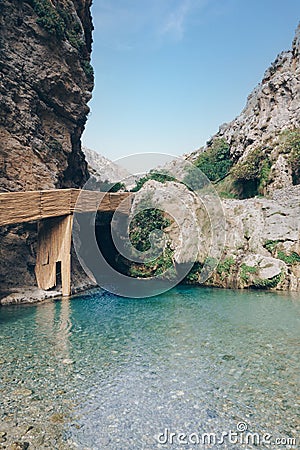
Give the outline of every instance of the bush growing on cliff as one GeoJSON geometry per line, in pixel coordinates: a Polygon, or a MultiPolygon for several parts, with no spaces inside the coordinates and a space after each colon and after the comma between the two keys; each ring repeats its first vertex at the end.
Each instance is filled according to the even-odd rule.
{"type": "Polygon", "coordinates": [[[231,171],[231,174],[237,186],[241,189],[243,197],[251,197],[260,194],[264,194],[264,189],[268,183],[270,173],[271,165],[269,158],[261,148],[256,148],[249,153],[246,158],[235,165],[231,171]]]}
{"type": "Polygon", "coordinates": [[[291,164],[293,180],[294,184],[300,184],[300,129],[295,129],[293,130],[286,130],[281,133],[280,140],[280,148],[281,152],[288,155],[288,162],[291,164]]]}
{"type": "Polygon", "coordinates": [[[176,181],[176,179],[168,174],[168,173],[163,171],[157,172],[155,170],[151,170],[147,175],[141,178],[136,182],[136,186],[130,191],[135,192],[136,192],[140,190],[146,182],[150,180],[154,180],[160,182],[160,183],[164,183],[167,181],[176,181]]]}
{"type": "Polygon", "coordinates": [[[264,246],[272,255],[273,256],[283,261],[287,264],[290,265],[299,264],[300,262],[300,256],[297,252],[293,251],[292,252],[288,254],[284,251],[282,249],[278,248],[280,245],[280,241],[276,240],[267,240],[264,244],[264,246]]]}
{"type": "Polygon", "coordinates": [[[187,283],[200,283],[201,277],[203,281],[203,279],[207,279],[209,275],[211,275],[212,271],[217,267],[218,263],[217,259],[216,259],[212,257],[207,257],[204,262],[205,263],[195,262],[192,268],[185,278],[184,281],[187,283]]]}
{"type": "Polygon", "coordinates": [[[38,24],[50,34],[55,36],[60,39],[66,39],[72,46],[78,50],[81,66],[88,80],[93,82],[94,76],[94,71],[88,59],[88,55],[85,49],[85,44],[82,26],[77,17],[58,3],[55,7],[50,0],[27,0],[34,10],[38,17],[36,21],[38,24]]]}
{"type": "Polygon", "coordinates": [[[160,255],[148,262],[137,264],[132,264],[129,269],[129,275],[137,277],[148,277],[163,274],[168,269],[173,267],[173,256],[174,252],[168,244],[165,247],[160,240],[156,243],[153,239],[150,243],[150,235],[158,230],[162,231],[171,224],[171,220],[164,216],[163,212],[155,208],[147,208],[137,213],[130,224],[129,235],[132,244],[139,252],[146,252],[151,249],[154,256],[156,252],[160,255]]]}
{"type": "Polygon", "coordinates": [[[227,257],[219,263],[216,269],[217,273],[221,276],[221,280],[223,280],[230,275],[231,271],[231,268],[235,265],[235,261],[233,257],[231,256],[229,257],[227,257]]]}
{"type": "Polygon", "coordinates": [[[233,186],[239,194],[240,198],[245,198],[252,197],[256,195],[264,195],[267,187],[270,182],[271,165],[275,161],[273,149],[277,149],[279,153],[285,154],[288,162],[292,170],[293,184],[300,184],[300,129],[293,130],[286,130],[281,133],[278,140],[277,139],[267,146],[263,147],[257,147],[250,151],[246,157],[238,162],[230,171],[230,177],[233,181],[233,186]]]}
{"type": "Polygon", "coordinates": [[[85,73],[87,78],[90,80],[92,80],[94,76],[94,70],[92,66],[89,61],[85,60],[84,59],[81,63],[83,69],[85,73]]]}
{"type": "Polygon", "coordinates": [[[61,38],[65,36],[65,23],[64,21],[53,5],[49,0],[29,0],[29,2],[38,16],[37,20],[37,24],[43,28],[50,34],[55,35],[61,38]]]}
{"type": "Polygon", "coordinates": [[[189,273],[188,273],[184,281],[188,283],[196,283],[199,279],[199,274],[200,274],[203,267],[203,264],[199,262],[195,262],[189,273]]]}
{"type": "Polygon", "coordinates": [[[265,248],[273,255],[279,242],[278,240],[267,240],[264,245],[265,248]]]}
{"type": "Polygon", "coordinates": [[[153,276],[157,276],[161,275],[168,270],[171,276],[176,275],[175,269],[173,265],[173,256],[174,252],[168,245],[158,257],[154,260],[145,264],[133,265],[129,268],[129,273],[132,277],[136,277],[147,278],[153,276]]]}
{"type": "Polygon", "coordinates": [[[130,227],[129,234],[131,242],[137,250],[144,252],[150,249],[151,245],[149,238],[150,234],[155,230],[159,230],[161,231],[170,226],[171,222],[168,218],[164,217],[163,213],[161,210],[154,208],[147,208],[137,213],[131,222],[130,227]]]}
{"type": "Polygon", "coordinates": [[[114,183],[115,182],[110,182],[107,180],[104,181],[99,183],[99,188],[101,192],[108,192],[115,193],[121,191],[125,191],[125,185],[122,183],[118,182],[114,183]]]}
{"type": "MultiPolygon", "coordinates": [[[[147,277],[162,274],[167,268],[173,268],[173,256],[174,252],[170,247],[169,242],[159,236],[157,240],[155,235],[158,231],[160,235],[167,227],[171,225],[172,221],[171,217],[167,216],[163,211],[152,205],[151,195],[147,194],[139,201],[140,211],[136,211],[135,215],[132,220],[129,227],[129,236],[131,243],[136,250],[140,252],[148,252],[148,256],[154,258],[146,263],[132,264],[129,269],[129,274],[133,276],[147,277]]],[[[133,257],[135,252],[133,251],[133,257]]]]}
{"type": "Polygon", "coordinates": [[[249,280],[250,275],[257,274],[259,269],[258,266],[249,266],[244,263],[241,265],[240,272],[240,277],[243,281],[247,283],[249,280]]]}
{"type": "Polygon", "coordinates": [[[62,39],[64,38],[68,40],[72,46],[82,53],[84,48],[83,31],[81,25],[75,15],[75,17],[59,3],[55,7],[50,0],[28,0],[38,17],[36,22],[50,34],[62,39]]]}
{"type": "Polygon", "coordinates": [[[218,138],[213,140],[213,141],[206,151],[200,154],[200,155],[194,164],[212,181],[216,181],[223,178],[228,174],[233,162],[230,156],[230,147],[226,140],[222,138],[218,138]]]}
{"type": "Polygon", "coordinates": [[[204,179],[202,178],[204,177],[199,176],[199,172],[194,166],[192,167],[188,166],[186,169],[186,173],[183,179],[183,184],[185,184],[188,189],[194,191],[202,189],[205,185],[206,184],[204,179]]]}
{"type": "Polygon", "coordinates": [[[295,264],[300,263],[300,256],[298,253],[294,252],[293,252],[289,255],[284,252],[280,250],[277,253],[277,257],[281,260],[285,262],[286,264],[291,265],[295,264]]]}
{"type": "Polygon", "coordinates": [[[282,270],[279,274],[269,279],[256,279],[253,281],[252,288],[261,289],[271,289],[276,287],[280,282],[284,280],[285,276],[284,272],[282,270]]]}
{"type": "Polygon", "coordinates": [[[126,187],[124,183],[118,182],[111,182],[107,179],[102,180],[97,177],[95,177],[92,173],[89,179],[90,190],[104,192],[116,193],[117,192],[126,192],[126,187]]]}
{"type": "Polygon", "coordinates": [[[261,151],[258,147],[248,154],[245,160],[238,162],[232,170],[231,173],[236,180],[253,180],[259,178],[261,158],[261,151]]]}

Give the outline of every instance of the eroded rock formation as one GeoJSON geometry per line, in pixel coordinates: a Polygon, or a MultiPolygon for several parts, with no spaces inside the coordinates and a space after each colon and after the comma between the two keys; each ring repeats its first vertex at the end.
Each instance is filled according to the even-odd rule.
{"type": "MultiPolygon", "coordinates": [[[[0,7],[0,191],[20,191],[83,186],[89,175],[86,162],[81,147],[81,137],[89,110],[87,104],[90,99],[93,86],[93,71],[90,65],[90,58],[92,39],[91,0],[20,0],[16,1],[2,0],[0,7]]],[[[16,226],[0,227],[0,255],[1,259],[0,280],[1,301],[5,292],[17,292],[9,301],[22,301],[30,299],[29,291],[25,292],[25,286],[37,286],[34,274],[37,223],[16,226]]],[[[78,264],[74,258],[74,286],[83,286],[86,282],[86,278],[78,268],[78,264]]],[[[32,298],[44,298],[45,294],[36,292],[32,298]]]]}
{"type": "Polygon", "coordinates": [[[81,186],[86,180],[88,176],[87,166],[81,148],[80,138],[83,131],[89,109],[87,103],[90,99],[93,86],[93,75],[90,60],[92,23],[90,13],[91,0],[64,1],[32,0],[16,1],[2,0],[0,7],[0,65],[1,69],[0,88],[0,190],[5,191],[30,190],[81,186]]]}
{"type": "Polygon", "coordinates": [[[195,268],[187,278],[188,282],[228,288],[252,288],[300,291],[300,186],[275,191],[272,198],[252,198],[243,200],[227,199],[221,200],[207,192],[207,188],[202,191],[193,192],[182,184],[173,182],[160,183],[150,179],[136,195],[133,206],[136,211],[145,198],[151,205],[165,212],[175,219],[172,225],[165,229],[167,245],[173,250],[172,261],[176,265],[192,262],[196,262],[195,268]]]}

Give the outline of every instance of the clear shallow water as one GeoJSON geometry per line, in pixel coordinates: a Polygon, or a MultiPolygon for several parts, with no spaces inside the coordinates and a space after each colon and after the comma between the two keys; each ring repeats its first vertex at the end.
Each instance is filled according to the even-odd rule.
{"type": "MultiPolygon", "coordinates": [[[[239,292],[191,287],[179,287],[159,297],[148,299],[124,299],[98,291],[72,299],[42,304],[36,306],[4,307],[0,309],[0,449],[10,442],[23,440],[30,443],[30,448],[119,450],[123,449],[190,448],[257,448],[250,445],[228,443],[208,446],[179,444],[175,438],[173,445],[160,445],[157,436],[167,428],[171,432],[196,433],[215,432],[219,435],[223,432],[235,431],[239,422],[246,423],[250,432],[269,433],[276,437],[296,437],[300,446],[299,372],[300,296],[284,295],[260,292],[239,292]],[[1,432],[7,433],[1,445],[1,432]]],[[[283,445],[271,448],[287,448],[283,445]]]]}

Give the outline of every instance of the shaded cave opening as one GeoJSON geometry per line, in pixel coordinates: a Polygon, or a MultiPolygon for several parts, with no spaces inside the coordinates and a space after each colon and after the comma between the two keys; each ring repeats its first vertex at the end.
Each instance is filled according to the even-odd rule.
{"type": "MultiPolygon", "coordinates": [[[[130,262],[120,254],[119,250],[117,249],[113,240],[112,233],[112,229],[111,229],[114,212],[99,212],[96,218],[95,229],[96,239],[98,247],[106,262],[114,269],[118,272],[128,276],[129,265],[130,267],[130,262]]],[[[123,215],[122,216],[121,220],[127,222],[127,216],[123,215]]]]}
{"type": "Polygon", "coordinates": [[[62,274],[61,261],[57,261],[56,264],[56,280],[55,289],[61,289],[62,287],[62,274]]]}

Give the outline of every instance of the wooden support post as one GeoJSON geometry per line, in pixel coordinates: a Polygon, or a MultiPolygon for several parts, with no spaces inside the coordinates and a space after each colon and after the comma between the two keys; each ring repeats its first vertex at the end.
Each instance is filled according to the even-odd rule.
{"type": "Polygon", "coordinates": [[[39,287],[46,290],[56,286],[57,267],[56,263],[61,262],[62,296],[69,296],[71,291],[71,237],[72,231],[73,215],[71,215],[46,219],[39,222],[38,229],[37,257],[35,271],[37,282],[39,287]]]}

